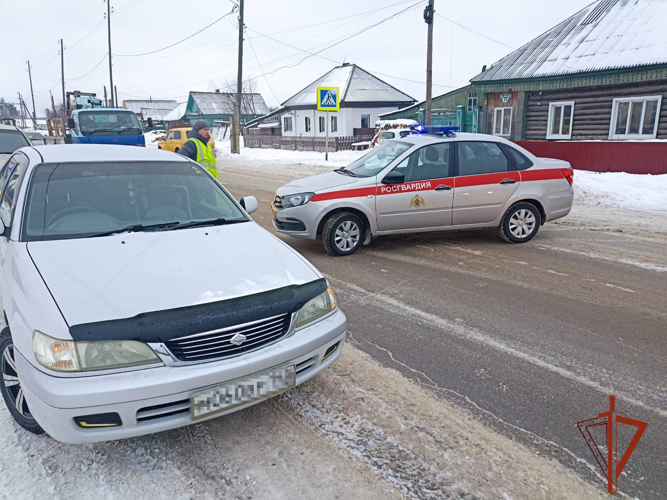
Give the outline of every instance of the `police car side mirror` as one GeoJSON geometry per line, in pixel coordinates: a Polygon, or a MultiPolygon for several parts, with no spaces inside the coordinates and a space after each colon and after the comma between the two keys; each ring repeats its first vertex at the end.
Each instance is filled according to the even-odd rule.
{"type": "Polygon", "coordinates": [[[258,203],[257,199],[253,196],[246,196],[240,200],[240,204],[248,214],[255,212],[258,208],[258,203]]]}
{"type": "Polygon", "coordinates": [[[405,175],[397,170],[393,170],[387,174],[382,181],[383,184],[399,184],[405,182],[405,175]]]}

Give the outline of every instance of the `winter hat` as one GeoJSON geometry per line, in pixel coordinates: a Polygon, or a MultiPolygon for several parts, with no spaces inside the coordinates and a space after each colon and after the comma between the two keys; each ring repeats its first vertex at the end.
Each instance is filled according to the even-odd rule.
{"type": "Polygon", "coordinates": [[[208,124],[204,121],[200,121],[202,120],[195,122],[193,129],[195,132],[199,132],[201,130],[205,128],[210,128],[208,124]]]}

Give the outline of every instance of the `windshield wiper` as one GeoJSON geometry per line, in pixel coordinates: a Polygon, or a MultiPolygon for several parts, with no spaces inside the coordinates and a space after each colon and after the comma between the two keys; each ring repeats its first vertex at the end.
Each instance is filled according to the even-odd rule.
{"type": "Polygon", "coordinates": [[[171,230],[177,230],[196,227],[214,226],[247,222],[247,219],[233,219],[229,220],[224,218],[218,218],[214,219],[198,221],[192,221],[184,223],[181,223],[176,226],[172,226],[166,229],[171,230]]]}
{"type": "Polygon", "coordinates": [[[334,172],[340,173],[353,177],[357,177],[357,174],[350,170],[345,167],[340,167],[339,169],[335,169],[334,172]]]}
{"type": "Polygon", "coordinates": [[[141,224],[135,224],[127,226],[123,228],[116,229],[91,235],[88,237],[99,237],[131,232],[138,232],[149,231],[157,229],[168,229],[176,226],[182,224],[179,222],[175,221],[173,222],[161,223],[145,225],[141,224]]]}

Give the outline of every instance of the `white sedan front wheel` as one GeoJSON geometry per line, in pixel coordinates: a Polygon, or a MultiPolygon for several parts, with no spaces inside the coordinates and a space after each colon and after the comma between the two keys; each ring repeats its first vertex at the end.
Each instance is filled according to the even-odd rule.
{"type": "Polygon", "coordinates": [[[513,243],[524,243],[532,239],[537,233],[541,224],[541,216],[538,210],[533,204],[526,202],[520,202],[510,207],[503,218],[499,228],[501,237],[507,241],[513,243]]]}

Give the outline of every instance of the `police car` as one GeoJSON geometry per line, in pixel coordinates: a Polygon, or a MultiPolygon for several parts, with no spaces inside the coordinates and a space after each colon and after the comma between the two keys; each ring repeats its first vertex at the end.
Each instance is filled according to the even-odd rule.
{"type": "Polygon", "coordinates": [[[334,256],[350,255],[373,237],[391,234],[424,232],[457,229],[497,227],[502,238],[511,243],[523,243],[533,239],[542,224],[565,216],[570,212],[573,202],[573,170],[569,163],[561,160],[538,158],[519,146],[503,138],[481,134],[456,133],[459,128],[416,126],[410,136],[386,141],[347,167],[289,183],[278,189],[273,203],[274,225],[278,231],[297,238],[314,239],[321,235],[325,249],[334,256]]]}

